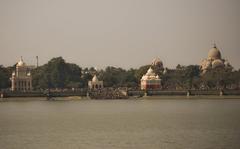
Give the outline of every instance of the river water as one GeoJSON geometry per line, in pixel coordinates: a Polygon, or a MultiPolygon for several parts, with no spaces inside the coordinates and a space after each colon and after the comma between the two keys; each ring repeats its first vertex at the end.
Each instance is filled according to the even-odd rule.
{"type": "Polygon", "coordinates": [[[173,100],[89,100],[67,101],[18,101],[0,102],[0,148],[3,149],[166,149],[240,149],[240,100],[233,99],[219,100],[183,100],[173,100]]]}

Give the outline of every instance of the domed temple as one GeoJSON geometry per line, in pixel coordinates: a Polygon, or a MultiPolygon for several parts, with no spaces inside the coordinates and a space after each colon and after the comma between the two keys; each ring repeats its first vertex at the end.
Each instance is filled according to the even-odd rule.
{"type": "Polygon", "coordinates": [[[142,76],[141,81],[141,89],[144,90],[150,90],[148,89],[152,90],[159,89],[161,88],[161,78],[160,80],[159,76],[154,73],[152,68],[150,67],[145,75],[142,76]]]}
{"type": "Polygon", "coordinates": [[[19,62],[18,62],[16,66],[16,70],[12,72],[12,75],[10,79],[11,79],[11,90],[14,91],[28,91],[32,90],[32,80],[31,71],[30,73],[31,68],[29,66],[25,65],[27,64],[23,61],[22,56],[19,62]]]}
{"type": "Polygon", "coordinates": [[[96,75],[94,75],[94,78],[93,76],[92,81],[89,81],[88,84],[89,89],[99,89],[103,88],[103,81],[99,81],[96,75]]]}
{"type": "Polygon", "coordinates": [[[144,90],[154,90],[161,89],[162,85],[161,87],[161,80],[159,76],[159,75],[156,74],[152,68],[153,67],[157,68],[159,70],[164,70],[162,61],[158,58],[157,58],[153,60],[152,63],[151,67],[148,70],[146,74],[142,76],[141,81],[141,89],[144,90]]]}
{"type": "Polygon", "coordinates": [[[228,61],[224,59],[222,59],[221,53],[215,44],[214,47],[210,49],[208,53],[208,57],[206,59],[202,60],[201,64],[200,65],[200,70],[203,72],[201,73],[206,73],[208,70],[218,68],[230,68],[232,67],[228,61]]]}

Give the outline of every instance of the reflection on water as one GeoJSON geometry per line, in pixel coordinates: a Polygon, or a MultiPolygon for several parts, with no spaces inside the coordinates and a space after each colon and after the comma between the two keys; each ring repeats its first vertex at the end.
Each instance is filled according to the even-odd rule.
{"type": "Polygon", "coordinates": [[[0,149],[17,149],[21,148],[28,149],[100,149],[153,149],[168,148],[210,149],[215,148],[219,149],[230,148],[240,149],[240,100],[85,100],[81,101],[63,101],[59,102],[35,101],[13,102],[0,102],[0,149]]]}

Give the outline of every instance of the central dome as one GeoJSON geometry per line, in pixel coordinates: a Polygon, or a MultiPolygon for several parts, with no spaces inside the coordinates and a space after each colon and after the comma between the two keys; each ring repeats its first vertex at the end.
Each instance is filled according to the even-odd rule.
{"type": "Polygon", "coordinates": [[[17,64],[17,66],[25,66],[26,65],[23,61],[22,56],[20,60],[17,64]]]}
{"type": "Polygon", "coordinates": [[[152,64],[152,66],[158,66],[162,67],[163,66],[163,62],[158,58],[154,58],[156,59],[153,59],[152,64]]]}
{"type": "Polygon", "coordinates": [[[154,73],[152,68],[150,67],[147,72],[146,75],[149,76],[155,75],[155,73],[154,73]]]}
{"type": "Polygon", "coordinates": [[[219,50],[218,50],[216,46],[215,46],[211,49],[210,50],[208,53],[208,59],[214,59],[212,60],[221,59],[221,54],[219,50]]]}
{"type": "Polygon", "coordinates": [[[96,75],[94,75],[93,79],[92,77],[92,82],[98,82],[98,79],[96,75]]]}

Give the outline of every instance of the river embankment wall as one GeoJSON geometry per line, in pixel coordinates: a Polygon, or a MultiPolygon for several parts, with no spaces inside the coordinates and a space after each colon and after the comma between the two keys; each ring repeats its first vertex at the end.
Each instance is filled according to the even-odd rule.
{"type": "MultiPolygon", "coordinates": [[[[157,90],[151,90],[147,91],[139,90],[127,90],[125,95],[130,97],[133,96],[139,97],[148,96],[240,96],[240,90],[185,90],[177,91],[157,90]]],[[[96,93],[96,91],[89,91],[86,90],[82,91],[72,91],[52,92],[47,92],[47,93],[43,91],[34,91],[28,92],[10,91],[0,92],[1,99],[2,98],[22,97],[64,97],[77,96],[86,97],[88,96],[96,93]]],[[[104,100],[104,97],[100,97],[103,98],[104,100]]],[[[110,94],[112,93],[107,93],[110,94]]]]}

